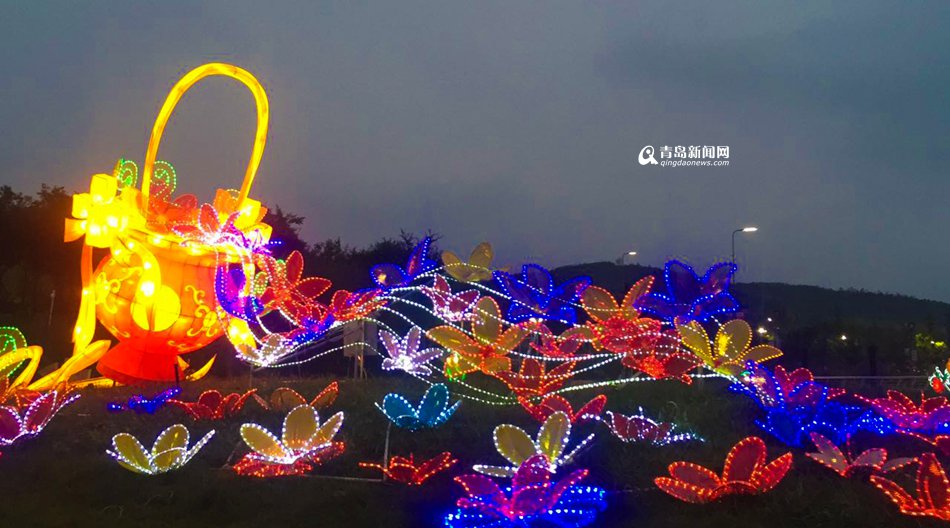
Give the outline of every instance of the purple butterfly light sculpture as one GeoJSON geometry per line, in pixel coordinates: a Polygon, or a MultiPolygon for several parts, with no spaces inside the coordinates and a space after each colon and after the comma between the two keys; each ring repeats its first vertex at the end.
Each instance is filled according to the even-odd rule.
{"type": "Polygon", "coordinates": [[[507,320],[512,323],[517,323],[534,318],[558,321],[568,324],[574,324],[578,321],[575,307],[579,302],[581,294],[591,283],[590,277],[576,277],[556,286],[550,271],[535,264],[524,264],[521,276],[517,277],[503,271],[494,271],[493,276],[511,301],[506,316],[507,320]]]}
{"type": "Polygon", "coordinates": [[[371,270],[371,276],[376,285],[384,289],[389,289],[408,285],[419,276],[436,268],[438,263],[428,257],[432,240],[431,237],[425,237],[412,251],[405,268],[399,266],[395,264],[387,263],[374,266],[371,270]]]}

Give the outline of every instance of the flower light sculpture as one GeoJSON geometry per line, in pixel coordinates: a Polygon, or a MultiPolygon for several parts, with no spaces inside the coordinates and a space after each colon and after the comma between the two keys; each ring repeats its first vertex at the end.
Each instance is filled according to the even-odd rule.
{"type": "Polygon", "coordinates": [[[422,287],[421,291],[432,301],[435,315],[444,321],[458,322],[471,318],[471,311],[475,303],[480,298],[480,293],[474,289],[453,293],[447,280],[440,275],[436,275],[432,287],[422,287]]]}
{"type": "Polygon", "coordinates": [[[916,462],[916,458],[895,458],[888,460],[888,451],[883,448],[873,448],[865,450],[851,460],[839,447],[821,434],[813,432],[809,435],[819,452],[808,452],[805,455],[845,478],[852,476],[856,471],[864,469],[876,473],[886,474],[897,470],[909,464],[916,462]]]}
{"type": "Polygon", "coordinates": [[[379,330],[379,337],[385,348],[388,357],[382,360],[382,370],[401,370],[409,374],[420,376],[429,376],[432,371],[428,363],[442,356],[443,350],[436,348],[419,349],[421,343],[422,331],[418,326],[413,326],[404,338],[400,338],[391,332],[384,330],[379,330]]]}
{"type": "Polygon", "coordinates": [[[693,440],[703,442],[702,438],[690,432],[680,433],[674,433],[675,424],[668,422],[659,422],[644,415],[642,407],[638,414],[629,416],[607,410],[604,418],[600,420],[605,423],[615,437],[626,443],[648,443],[652,445],[660,446],[693,440]]]}
{"type": "Polygon", "coordinates": [[[380,470],[388,479],[411,486],[419,486],[435,475],[448,469],[457,462],[450,452],[444,452],[434,457],[417,463],[411,453],[408,457],[396,456],[392,457],[386,465],[367,462],[360,462],[359,466],[364,468],[380,470]]]}
{"type": "Polygon", "coordinates": [[[452,379],[469,373],[480,371],[487,374],[491,374],[511,370],[511,360],[508,354],[526,338],[526,330],[520,326],[511,326],[506,329],[502,323],[501,312],[497,302],[491,297],[486,296],[481,298],[476,304],[470,324],[471,335],[454,326],[448,325],[439,326],[431,329],[426,333],[429,338],[447,349],[451,354],[444,364],[445,377],[452,379]]]}
{"type": "Polygon", "coordinates": [[[739,304],[729,291],[731,280],[737,269],[736,264],[724,262],[716,264],[709,268],[701,279],[691,267],[674,259],[665,263],[664,278],[668,293],[651,292],[639,297],[634,303],[634,307],[670,323],[678,320],[705,323],[715,316],[735,313],[739,308],[739,304]]]}
{"type": "Polygon", "coordinates": [[[140,442],[133,436],[127,433],[121,433],[114,436],[112,442],[112,449],[107,451],[121,466],[133,472],[150,475],[155,475],[178,469],[191,460],[204,445],[208,443],[215,433],[214,429],[210,431],[190,448],[188,446],[190,438],[188,429],[183,424],[175,424],[162,431],[156,439],[150,451],[146,451],[140,442]]]}
{"type": "Polygon", "coordinates": [[[582,423],[597,418],[603,411],[607,402],[607,397],[603,394],[599,394],[579,408],[576,412],[570,402],[561,395],[549,395],[536,404],[525,398],[520,397],[518,401],[528,414],[540,423],[545,422],[553,413],[562,412],[567,415],[571,423],[582,423]]]}
{"type": "Polygon", "coordinates": [[[921,393],[921,402],[919,406],[912,400],[901,392],[894,390],[887,390],[887,397],[870,399],[858,397],[870,405],[873,409],[900,430],[929,435],[950,433],[950,404],[945,397],[941,396],[927,398],[921,393]]]}
{"type": "Polygon", "coordinates": [[[344,448],[343,442],[332,441],[343,422],[344,416],[342,412],[338,412],[321,424],[317,412],[312,406],[305,404],[292,409],[285,418],[280,439],[259,425],[251,423],[242,424],[240,431],[241,437],[252,452],[244,456],[233,468],[238,474],[262,477],[305,474],[316,466],[342,453],[344,448]]]}
{"type": "Polygon", "coordinates": [[[810,444],[810,433],[817,432],[838,444],[843,444],[854,434],[862,430],[884,435],[891,433],[894,429],[887,421],[865,407],[847,404],[832,400],[842,394],[841,389],[835,389],[804,379],[793,385],[787,394],[784,390],[781,376],[775,376],[764,367],[750,362],[747,366],[747,374],[729,387],[731,391],[746,394],[756,402],[765,414],[763,418],[756,419],[755,424],[788,446],[803,447],[810,444]]]}
{"type": "Polygon", "coordinates": [[[765,493],[774,488],[784,477],[790,468],[792,461],[792,452],[787,453],[766,464],[767,449],[764,442],[759,437],[747,437],[735,445],[727,456],[721,476],[704,467],[688,462],[681,461],[672,463],[668,469],[670,477],[657,477],[654,482],[662,491],[682,501],[694,503],[708,503],[733,494],[748,494],[753,495],[765,493]]]}
{"type": "Polygon", "coordinates": [[[394,393],[387,394],[384,398],[382,405],[376,404],[382,413],[396,426],[414,431],[426,428],[434,428],[444,423],[454,414],[461,402],[449,405],[449,388],[444,384],[434,384],[424,394],[418,406],[414,406],[402,396],[394,393]]]}
{"type": "Polygon", "coordinates": [[[933,453],[924,453],[919,458],[919,464],[916,479],[917,498],[895,482],[887,478],[875,475],[870,477],[870,481],[898,506],[903,514],[914,516],[926,516],[933,517],[946,521],[950,521],[950,483],[942,466],[933,453]]]}
{"type": "Polygon", "coordinates": [[[202,392],[194,402],[188,402],[172,399],[167,402],[182,409],[194,420],[220,420],[237,415],[251,396],[255,394],[257,389],[251,389],[242,394],[238,393],[231,393],[224,395],[219,391],[213,389],[202,392]]]}
{"type": "Polygon", "coordinates": [[[662,327],[661,321],[650,318],[641,318],[639,310],[634,307],[635,301],[649,291],[653,282],[653,277],[649,276],[640,280],[629,289],[622,301],[618,303],[610,292],[597,286],[589,286],[584,290],[582,298],[584,308],[591,318],[587,324],[592,330],[594,337],[593,343],[595,347],[615,353],[623,354],[653,349],[662,327]]]}
{"type": "Polygon", "coordinates": [[[464,262],[454,253],[450,251],[442,251],[442,259],[446,273],[457,280],[463,282],[479,282],[491,280],[492,276],[490,267],[493,259],[493,250],[491,246],[488,242],[482,242],[473,249],[468,262],[464,262]]]}
{"type": "Polygon", "coordinates": [[[494,431],[494,440],[496,451],[512,465],[508,466],[474,465],[473,470],[483,474],[499,477],[512,477],[524,462],[538,455],[544,455],[549,470],[553,473],[559,467],[570,463],[579,452],[593,440],[595,434],[591,434],[581,441],[571,451],[566,451],[571,432],[571,421],[564,412],[555,412],[543,423],[535,439],[531,439],[525,431],[515,425],[505,424],[497,426],[494,431]]]}
{"type": "Polygon", "coordinates": [[[559,285],[555,284],[553,277],[547,269],[535,264],[524,264],[520,278],[503,271],[497,271],[493,273],[494,278],[511,301],[505,318],[512,323],[517,323],[531,319],[545,319],[570,324],[576,323],[577,316],[575,307],[580,300],[580,296],[591,283],[591,279],[587,277],[577,277],[559,285]]]}
{"type": "Polygon", "coordinates": [[[432,238],[426,237],[413,249],[404,268],[392,263],[376,265],[371,270],[371,276],[378,287],[388,289],[406,286],[423,274],[433,270],[437,267],[437,263],[429,257],[432,238]]]}
{"type": "Polygon", "coordinates": [[[303,396],[293,389],[286,387],[280,387],[274,390],[268,400],[255,396],[258,402],[263,408],[279,412],[288,412],[299,405],[308,404],[312,407],[318,410],[328,408],[336,399],[339,393],[339,383],[335,381],[329,384],[317,394],[314,398],[309,401],[303,396]]]}
{"type": "Polygon", "coordinates": [[[53,390],[39,396],[22,410],[16,406],[0,406],[0,446],[8,446],[20,440],[33,437],[39,434],[62,408],[79,398],[79,394],[53,390]]]}
{"type": "Polygon", "coordinates": [[[606,507],[605,492],[602,488],[578,485],[588,474],[587,469],[579,469],[558,480],[552,480],[552,474],[549,470],[549,462],[544,455],[536,455],[523,462],[512,478],[511,486],[504,489],[490,478],[479,474],[462,475],[455,478],[467,495],[457,500],[458,511],[446,515],[444,525],[449,528],[540,528],[549,526],[566,527],[581,527],[589,525],[596,519],[597,513],[606,507]]]}
{"type": "Polygon", "coordinates": [[[760,363],[782,356],[782,351],[770,345],[759,345],[750,347],[752,340],[752,329],[745,321],[736,319],[723,324],[716,333],[714,340],[710,339],[704,328],[696,321],[682,322],[677,320],[676,327],[684,345],[690,350],[710,369],[724,376],[737,378],[743,373],[748,362],[760,363]]]}

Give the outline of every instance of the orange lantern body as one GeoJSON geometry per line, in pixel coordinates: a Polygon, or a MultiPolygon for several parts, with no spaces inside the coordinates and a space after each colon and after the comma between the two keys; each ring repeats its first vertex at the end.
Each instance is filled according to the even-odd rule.
{"type": "Polygon", "coordinates": [[[214,280],[218,259],[217,254],[196,254],[171,245],[164,247],[149,243],[147,247],[157,262],[160,279],[146,276],[142,267],[111,255],[103,259],[94,274],[97,293],[96,317],[121,342],[99,359],[98,370],[109,378],[127,383],[139,380],[174,380],[177,356],[200,349],[220,337],[224,331],[217,318],[214,288],[214,280]]]}
{"type": "Polygon", "coordinates": [[[178,378],[178,369],[187,365],[178,356],[207,346],[224,333],[224,325],[219,321],[215,290],[216,270],[223,265],[238,265],[253,274],[252,245],[267,242],[271,228],[260,222],[267,210],[247,197],[264,149],[269,110],[263,89],[250,73],[233,66],[218,63],[204,65],[186,74],[173,88],[159,114],[146,153],[141,190],[135,188],[137,169],[134,163],[121,159],[112,176],[101,174],[93,176],[90,192],[74,195],[73,218],[66,221],[66,241],[85,236],[82,260],[83,298],[74,334],[74,357],[88,351],[97,318],[120,342],[99,358],[97,369],[105,376],[121,383],[168,381],[178,378]],[[198,206],[194,197],[172,199],[176,179],[171,166],[156,159],[162,132],[177,102],[188,88],[203,78],[219,74],[239,80],[251,90],[257,104],[257,134],[242,188],[238,191],[219,190],[212,204],[198,206]],[[109,253],[92,272],[92,247],[109,248],[109,253]]]}

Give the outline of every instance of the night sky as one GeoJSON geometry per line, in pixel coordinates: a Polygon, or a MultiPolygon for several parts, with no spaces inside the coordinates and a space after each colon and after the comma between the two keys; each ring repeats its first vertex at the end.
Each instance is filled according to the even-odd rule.
{"type": "MultiPolygon", "coordinates": [[[[773,281],[882,290],[950,302],[950,104],[950,3],[850,2],[781,3],[737,2],[526,2],[164,2],[94,2],[95,6],[5,1],[0,22],[0,103],[2,183],[33,193],[43,182],[85,191],[91,174],[110,171],[119,156],[142,161],[152,122],[169,88],[183,73],[207,61],[229,61],[253,72],[269,90],[272,118],[268,146],[252,196],[307,217],[304,238],[313,241],[338,237],[350,245],[364,245],[385,236],[431,228],[443,235],[442,247],[465,253],[483,239],[494,243],[500,265],[533,260],[548,266],[612,259],[633,248],[642,264],[659,265],[669,257],[684,258],[699,268],[729,256],[731,230],[751,223],[761,230],[736,240],[741,281],[773,281]],[[729,145],[730,167],[670,168],[638,165],[637,156],[644,145],[729,145]]],[[[214,187],[238,187],[250,150],[255,113],[247,89],[228,79],[209,79],[187,94],[167,131],[160,155],[178,168],[179,189],[210,201],[214,187]]]]}

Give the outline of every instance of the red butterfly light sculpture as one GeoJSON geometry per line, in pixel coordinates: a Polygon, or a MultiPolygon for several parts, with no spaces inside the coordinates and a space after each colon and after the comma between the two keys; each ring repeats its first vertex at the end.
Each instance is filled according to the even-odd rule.
{"type": "Polygon", "coordinates": [[[877,448],[867,449],[851,460],[831,440],[816,432],[811,432],[810,437],[818,450],[818,453],[806,453],[807,456],[845,478],[851,477],[856,470],[867,469],[875,473],[889,473],[916,461],[916,458],[897,458],[889,460],[887,450],[883,448],[877,448]]]}
{"type": "Polygon", "coordinates": [[[187,402],[179,400],[169,400],[168,403],[176,406],[186,411],[193,420],[218,420],[236,415],[243,407],[248,399],[255,394],[257,389],[252,389],[242,394],[232,393],[225,395],[214,389],[202,392],[194,402],[187,402]]]}
{"type": "Polygon", "coordinates": [[[433,310],[438,317],[446,321],[457,322],[472,319],[472,310],[480,296],[478,290],[472,289],[457,293],[453,293],[448,282],[440,275],[435,275],[433,287],[424,286],[420,289],[433,302],[433,310]]]}
{"type": "Polygon", "coordinates": [[[703,441],[701,438],[691,433],[673,433],[675,425],[670,422],[659,422],[644,416],[642,408],[639,415],[628,416],[610,411],[605,412],[605,419],[600,420],[607,425],[613,434],[623,442],[639,442],[648,443],[659,446],[682,441],[693,440],[703,441]]]}
{"type": "Polygon", "coordinates": [[[687,384],[691,384],[692,380],[688,373],[702,364],[702,360],[692,353],[682,350],[678,334],[673,331],[664,331],[657,334],[655,341],[650,349],[635,350],[627,353],[622,360],[622,364],[626,367],[641,372],[654,379],[677,379],[687,384]]]}
{"type": "Polygon", "coordinates": [[[693,503],[709,503],[727,495],[738,494],[761,494],[770,491],[782,480],[790,468],[793,454],[789,452],[765,464],[767,453],[766,445],[759,437],[747,437],[736,444],[727,455],[721,476],[703,466],[683,461],[674,462],[668,468],[671,477],[657,477],[654,482],[661,490],[678,499],[693,503]]]}
{"type": "Polygon", "coordinates": [[[572,361],[563,361],[548,372],[543,362],[533,358],[524,358],[521,362],[518,373],[509,370],[495,373],[495,377],[501,380],[520,398],[527,398],[533,396],[542,397],[560,388],[572,375],[576,363],[572,361]]]}
{"type": "Polygon", "coordinates": [[[259,265],[266,271],[268,279],[266,288],[261,296],[260,301],[269,308],[278,309],[288,318],[298,324],[306,318],[317,320],[323,318],[326,308],[316,299],[330,288],[332,282],[322,277],[303,277],[304,260],[300,251],[294,251],[282,262],[267,255],[258,255],[259,265]]]}
{"type": "Polygon", "coordinates": [[[940,396],[927,398],[921,392],[921,402],[919,406],[907,396],[897,390],[887,390],[887,397],[871,399],[856,396],[860,399],[871,405],[874,409],[900,429],[921,433],[934,433],[947,429],[950,422],[950,405],[945,397],[940,396]]]}
{"type": "Polygon", "coordinates": [[[587,322],[593,333],[595,348],[605,349],[610,352],[624,354],[637,351],[652,350],[655,344],[662,326],[659,320],[640,317],[640,312],[634,308],[635,301],[650,290],[654,277],[648,276],[640,280],[630,288],[621,303],[618,303],[610,292],[597,286],[590,286],[584,290],[582,302],[591,319],[587,322]]]}
{"type": "Polygon", "coordinates": [[[950,484],[943,468],[934,453],[923,453],[919,458],[919,465],[916,478],[917,498],[915,498],[902,487],[890,479],[879,476],[871,476],[870,481],[898,506],[902,513],[913,516],[931,516],[950,522],[950,484]]]}
{"type": "Polygon", "coordinates": [[[381,290],[376,289],[362,290],[355,292],[350,292],[346,290],[337,290],[332,296],[329,305],[328,310],[335,320],[339,322],[345,322],[362,318],[367,316],[385,304],[386,301],[380,297],[381,290]]]}
{"type": "Polygon", "coordinates": [[[583,344],[592,340],[593,336],[589,328],[585,326],[575,326],[569,328],[559,335],[555,335],[543,322],[531,323],[524,323],[525,328],[533,332],[539,338],[537,343],[533,342],[529,344],[533,349],[545,357],[560,359],[573,358],[583,344]]]}
{"type": "Polygon", "coordinates": [[[564,412],[569,418],[572,424],[586,422],[599,416],[603,412],[607,402],[607,395],[600,394],[585,404],[575,412],[570,402],[560,395],[550,395],[541,400],[539,404],[534,404],[525,398],[518,398],[519,403],[534,419],[541,423],[545,422],[549,416],[558,411],[564,412]]]}
{"type": "Polygon", "coordinates": [[[430,478],[454,465],[457,461],[450,452],[444,452],[430,459],[416,463],[412,453],[407,457],[395,456],[390,459],[387,465],[365,462],[359,462],[360,467],[380,470],[388,478],[394,481],[413,486],[421,485],[430,478]]]}

